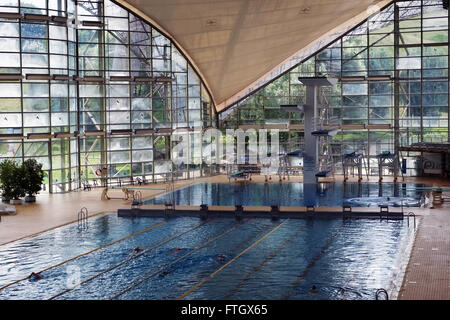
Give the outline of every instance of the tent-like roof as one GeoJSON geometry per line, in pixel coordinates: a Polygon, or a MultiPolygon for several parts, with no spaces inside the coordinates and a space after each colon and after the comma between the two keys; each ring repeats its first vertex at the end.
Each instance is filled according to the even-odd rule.
{"type": "Polygon", "coordinates": [[[359,23],[379,8],[391,2],[387,0],[116,0],[116,2],[128,8],[157,26],[179,46],[197,69],[210,91],[218,111],[224,110],[256,85],[260,79],[266,77],[282,64],[320,40],[359,23]]]}

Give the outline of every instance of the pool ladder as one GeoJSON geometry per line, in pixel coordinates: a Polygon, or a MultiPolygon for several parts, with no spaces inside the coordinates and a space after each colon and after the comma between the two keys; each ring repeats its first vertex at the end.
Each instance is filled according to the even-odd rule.
{"type": "Polygon", "coordinates": [[[86,207],[82,207],[78,213],[78,230],[80,231],[87,230],[89,226],[88,225],[88,210],[86,207]]]}
{"type": "Polygon", "coordinates": [[[413,218],[414,228],[415,231],[416,227],[416,217],[414,213],[413,212],[409,212],[408,215],[408,228],[409,226],[409,222],[410,218],[413,218]]]}
{"type": "Polygon", "coordinates": [[[169,195],[168,202],[165,203],[166,211],[166,213],[173,213],[171,212],[175,211],[175,196],[174,194],[175,190],[175,186],[173,180],[168,182],[166,186],[166,192],[169,195]]]}
{"type": "Polygon", "coordinates": [[[382,288],[381,288],[377,290],[375,294],[375,299],[377,300],[381,300],[380,297],[380,296],[382,293],[385,297],[384,301],[385,300],[389,300],[389,296],[386,290],[382,288]]]}

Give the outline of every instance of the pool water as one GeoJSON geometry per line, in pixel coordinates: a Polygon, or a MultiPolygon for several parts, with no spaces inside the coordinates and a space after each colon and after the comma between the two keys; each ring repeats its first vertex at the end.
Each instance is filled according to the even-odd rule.
{"type": "Polygon", "coordinates": [[[145,201],[146,204],[162,204],[174,201],[178,205],[189,205],[198,206],[202,204],[224,206],[244,205],[249,206],[269,206],[273,205],[286,206],[340,206],[347,205],[355,207],[376,207],[381,205],[418,207],[423,190],[424,184],[399,184],[385,183],[381,184],[375,183],[320,184],[286,183],[281,184],[273,183],[247,183],[199,183],[174,191],[173,194],[167,193],[145,201]]]}
{"type": "Polygon", "coordinates": [[[389,221],[383,220],[301,219],[272,221],[268,219],[244,219],[239,222],[231,218],[217,218],[204,221],[193,217],[176,218],[165,220],[161,218],[124,218],[111,214],[89,219],[88,230],[79,231],[76,224],[55,229],[37,236],[0,246],[0,299],[196,299],[343,299],[372,300],[377,289],[385,288],[391,295],[398,291],[399,282],[414,236],[414,229],[401,220],[389,221]],[[19,280],[43,269],[40,280],[19,280]],[[308,292],[314,284],[318,289],[317,293],[308,292]],[[137,247],[142,247],[143,251],[136,253],[131,252],[137,247]]]}

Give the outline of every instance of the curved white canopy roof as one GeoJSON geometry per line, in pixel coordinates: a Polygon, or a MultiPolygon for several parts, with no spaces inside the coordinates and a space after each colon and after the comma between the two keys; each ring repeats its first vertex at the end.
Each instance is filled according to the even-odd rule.
{"type": "Polygon", "coordinates": [[[115,0],[157,26],[179,45],[201,76],[212,94],[218,111],[223,110],[240,98],[257,87],[263,79],[274,77],[285,68],[281,66],[286,63],[294,63],[302,51],[310,49],[319,41],[330,40],[360,22],[391,1],[387,0],[115,0]]]}

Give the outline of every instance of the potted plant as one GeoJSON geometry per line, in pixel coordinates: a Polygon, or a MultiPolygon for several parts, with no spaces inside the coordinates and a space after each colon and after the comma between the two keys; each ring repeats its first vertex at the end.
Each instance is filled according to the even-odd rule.
{"type": "Polygon", "coordinates": [[[10,201],[13,197],[13,189],[14,173],[14,169],[16,165],[16,163],[12,160],[6,159],[0,163],[0,186],[2,190],[2,201],[7,203],[11,202],[10,201]]]}
{"type": "Polygon", "coordinates": [[[42,185],[44,177],[44,173],[42,169],[42,164],[38,163],[35,159],[28,159],[22,164],[23,180],[23,186],[24,190],[27,195],[25,198],[25,202],[36,202],[36,194],[42,189],[42,185]]]}
{"type": "Polygon", "coordinates": [[[23,201],[19,198],[26,196],[25,189],[24,170],[23,165],[19,166],[14,161],[13,175],[14,179],[11,183],[12,189],[12,197],[10,201],[11,204],[21,204],[22,202],[23,201]]]}
{"type": "Polygon", "coordinates": [[[20,197],[25,196],[24,181],[23,166],[18,166],[16,162],[10,159],[3,161],[0,165],[0,182],[2,190],[3,190],[2,195],[4,201],[7,202],[8,201],[12,204],[20,204],[21,202],[20,197]]]}

